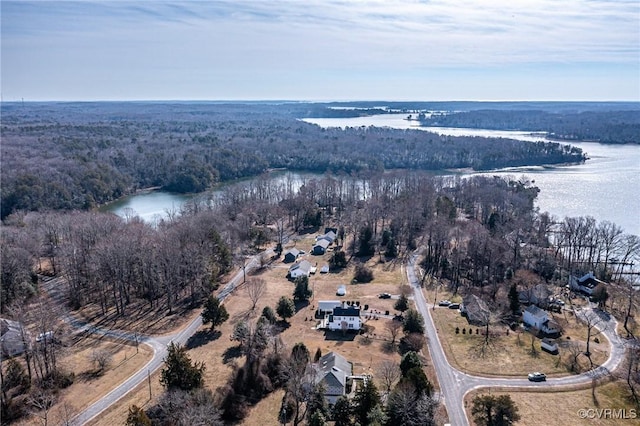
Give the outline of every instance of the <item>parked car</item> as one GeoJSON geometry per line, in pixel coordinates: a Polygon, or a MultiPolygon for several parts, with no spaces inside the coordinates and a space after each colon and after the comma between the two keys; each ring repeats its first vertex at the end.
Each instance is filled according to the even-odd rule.
{"type": "Polygon", "coordinates": [[[36,342],[46,341],[47,342],[52,341],[54,337],[54,332],[52,331],[46,331],[48,332],[38,334],[38,335],[36,338],[36,342]]]}
{"type": "Polygon", "coordinates": [[[451,305],[452,303],[451,301],[447,300],[442,300],[438,302],[438,305],[443,307],[447,307],[451,305]]]}
{"type": "Polygon", "coordinates": [[[341,296],[347,295],[346,294],[346,287],[344,285],[340,285],[342,286],[339,286],[336,292],[336,295],[341,296]]]}
{"type": "Polygon", "coordinates": [[[529,373],[528,376],[528,380],[531,381],[535,382],[546,381],[546,375],[543,373],[539,372],[535,372],[533,373],[529,373]]]}
{"type": "Polygon", "coordinates": [[[451,309],[458,309],[460,308],[460,304],[458,303],[452,303],[448,305],[448,308],[451,309]]]}
{"type": "Polygon", "coordinates": [[[387,293],[383,293],[379,295],[379,298],[383,299],[387,299],[391,298],[391,294],[387,293]]]}

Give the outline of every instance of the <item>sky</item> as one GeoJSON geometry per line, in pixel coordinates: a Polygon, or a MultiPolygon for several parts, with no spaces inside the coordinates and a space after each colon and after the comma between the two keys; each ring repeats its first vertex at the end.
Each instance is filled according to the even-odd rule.
{"type": "Polygon", "coordinates": [[[21,1],[1,0],[1,92],[3,101],[184,100],[302,100],[307,101],[398,100],[433,101],[462,100],[640,101],[640,0],[341,0],[119,1],[21,1]]]}

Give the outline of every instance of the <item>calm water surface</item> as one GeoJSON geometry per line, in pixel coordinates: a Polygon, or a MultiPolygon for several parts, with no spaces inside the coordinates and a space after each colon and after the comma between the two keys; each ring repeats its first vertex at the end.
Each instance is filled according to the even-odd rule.
{"type": "MultiPolygon", "coordinates": [[[[640,145],[606,145],[584,142],[571,144],[583,149],[590,158],[585,164],[578,165],[518,168],[482,172],[491,175],[508,175],[518,178],[522,177],[534,181],[541,191],[538,196],[537,205],[541,211],[547,211],[561,219],[567,216],[592,216],[599,221],[608,220],[622,227],[626,233],[640,235],[640,145]]],[[[544,135],[524,132],[449,128],[428,128],[418,127],[417,122],[405,120],[407,114],[387,114],[367,117],[331,119],[305,119],[304,121],[326,127],[350,127],[371,126],[427,130],[451,136],[471,136],[502,137],[530,141],[546,140],[544,135]]],[[[151,222],[166,216],[168,211],[177,211],[182,204],[194,196],[159,192],[150,192],[126,197],[102,208],[124,217],[129,208],[144,220],[151,222]]],[[[476,175],[481,173],[471,173],[464,176],[476,175]]]]}

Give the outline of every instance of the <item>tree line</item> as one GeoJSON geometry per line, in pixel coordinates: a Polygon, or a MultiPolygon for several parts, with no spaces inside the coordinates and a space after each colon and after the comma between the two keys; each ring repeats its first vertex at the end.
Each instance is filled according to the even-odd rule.
{"type": "Polygon", "coordinates": [[[89,209],[142,188],[155,187],[182,193],[200,192],[220,182],[257,175],[271,168],[339,173],[365,172],[395,169],[434,170],[457,168],[489,169],[494,168],[584,161],[581,150],[554,143],[532,143],[495,138],[442,136],[424,131],[369,128],[325,129],[296,119],[310,114],[302,105],[156,104],[136,103],[2,104],[3,121],[1,126],[3,167],[1,173],[3,185],[0,216],[3,220],[14,211],[89,209]]]}
{"type": "Polygon", "coordinates": [[[601,143],[610,144],[640,143],[640,107],[634,110],[606,111],[583,111],[579,112],[571,111],[552,112],[537,110],[522,111],[508,110],[495,110],[491,109],[440,114],[435,114],[429,117],[423,116],[420,120],[423,126],[439,126],[488,129],[499,130],[516,130],[548,133],[550,137],[568,141],[596,141],[601,143]]]}

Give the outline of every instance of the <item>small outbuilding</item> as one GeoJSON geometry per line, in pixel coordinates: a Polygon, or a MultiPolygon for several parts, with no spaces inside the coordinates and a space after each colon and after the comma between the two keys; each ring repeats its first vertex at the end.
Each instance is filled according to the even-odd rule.
{"type": "Polygon", "coordinates": [[[331,243],[327,240],[325,239],[321,239],[316,242],[312,249],[312,254],[315,255],[321,255],[325,254],[327,249],[330,244],[331,243]]]}
{"type": "Polygon", "coordinates": [[[287,263],[291,263],[295,262],[300,254],[300,250],[296,249],[297,248],[293,248],[284,253],[284,262],[287,263]]]}
{"type": "Polygon", "coordinates": [[[547,338],[543,338],[541,341],[541,349],[552,354],[558,354],[559,350],[557,344],[551,339],[547,338]]]}
{"type": "Polygon", "coordinates": [[[308,260],[303,260],[291,266],[288,273],[289,278],[294,280],[299,277],[304,276],[309,277],[312,265],[308,260]]]}
{"type": "Polygon", "coordinates": [[[0,321],[0,344],[3,357],[12,357],[24,353],[25,349],[25,344],[23,336],[23,327],[21,323],[7,319],[2,318],[0,321]]]}

